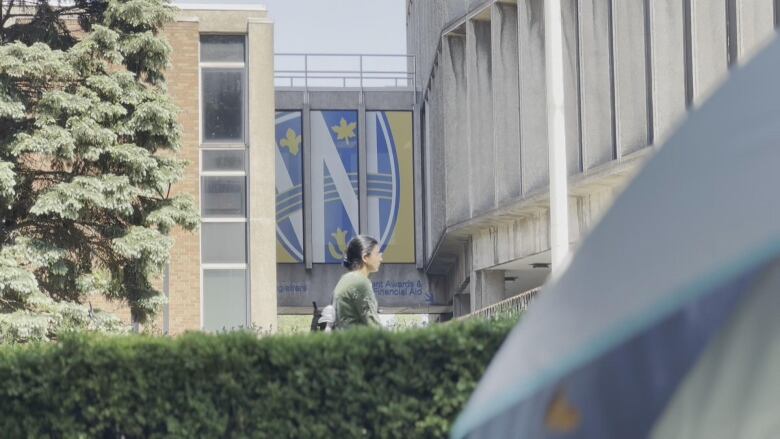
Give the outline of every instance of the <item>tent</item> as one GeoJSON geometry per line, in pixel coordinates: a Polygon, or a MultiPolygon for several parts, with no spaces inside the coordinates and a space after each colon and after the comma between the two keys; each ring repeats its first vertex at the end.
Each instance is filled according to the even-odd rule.
{"type": "Polygon", "coordinates": [[[745,66],[735,69],[725,85],[701,107],[691,112],[683,125],[652,157],[578,249],[567,269],[547,285],[496,355],[452,430],[452,438],[630,438],[705,437],[709,438],[780,437],[780,423],[775,413],[780,405],[780,273],[780,45],[777,40],[745,66]]]}

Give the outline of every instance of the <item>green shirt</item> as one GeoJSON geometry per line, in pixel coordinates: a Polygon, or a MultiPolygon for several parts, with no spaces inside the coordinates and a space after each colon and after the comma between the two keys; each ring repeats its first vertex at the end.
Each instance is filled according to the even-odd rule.
{"type": "Polygon", "coordinates": [[[345,329],[353,326],[362,325],[373,326],[377,327],[381,326],[378,316],[378,304],[370,280],[357,271],[353,271],[343,275],[333,290],[333,304],[335,312],[335,329],[345,329]]]}

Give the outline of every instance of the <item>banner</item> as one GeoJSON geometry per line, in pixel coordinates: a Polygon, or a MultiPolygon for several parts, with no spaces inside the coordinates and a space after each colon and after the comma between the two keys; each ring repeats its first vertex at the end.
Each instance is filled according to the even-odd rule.
{"type": "Polygon", "coordinates": [[[278,111],[276,115],[276,185],[277,263],[300,263],[304,261],[303,240],[303,199],[302,124],[301,111],[288,112],[278,111]]]}

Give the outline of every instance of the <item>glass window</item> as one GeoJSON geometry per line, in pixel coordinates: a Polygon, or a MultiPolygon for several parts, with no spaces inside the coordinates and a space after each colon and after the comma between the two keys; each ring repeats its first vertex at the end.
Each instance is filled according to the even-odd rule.
{"type": "Polygon", "coordinates": [[[356,235],[359,227],[358,178],[358,131],[356,111],[311,111],[311,148],[313,220],[314,227],[312,236],[313,248],[313,258],[315,263],[341,263],[347,242],[356,235]]]}
{"type": "Polygon", "coordinates": [[[414,181],[412,113],[407,111],[367,111],[366,115],[367,131],[367,175],[368,209],[367,214],[368,234],[377,238],[380,242],[384,261],[388,263],[415,263],[414,218],[414,181]]]}
{"type": "Polygon", "coordinates": [[[203,150],[202,157],[202,161],[203,171],[209,172],[220,171],[245,171],[245,150],[203,150]]]}
{"type": "Polygon", "coordinates": [[[303,262],[303,178],[302,123],[301,112],[276,112],[276,169],[277,259],[277,263],[298,263],[303,262]]]}
{"type": "Polygon", "coordinates": [[[203,217],[221,218],[223,217],[234,218],[238,217],[242,218],[246,216],[246,179],[242,176],[207,176],[202,178],[202,193],[201,208],[203,217]]]}
{"type": "Polygon", "coordinates": [[[212,223],[206,222],[202,224],[202,263],[214,263],[225,264],[232,263],[246,263],[247,259],[246,254],[246,223],[212,223]]]}
{"type": "Polygon", "coordinates": [[[218,143],[244,143],[244,69],[212,69],[208,68],[202,70],[203,110],[203,142],[218,143]]]}
{"type": "Polygon", "coordinates": [[[245,39],[243,35],[202,35],[200,40],[201,46],[201,53],[200,51],[201,62],[245,62],[245,48],[244,50],[245,39]]]}
{"type": "Polygon", "coordinates": [[[246,326],[247,316],[246,270],[203,270],[203,328],[207,331],[218,331],[236,329],[242,326],[246,326]]]}

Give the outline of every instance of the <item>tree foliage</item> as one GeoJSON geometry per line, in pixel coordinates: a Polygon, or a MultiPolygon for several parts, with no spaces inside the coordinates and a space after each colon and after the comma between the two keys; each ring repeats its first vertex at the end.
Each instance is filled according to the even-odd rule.
{"type": "Polygon", "coordinates": [[[0,54],[0,339],[19,341],[56,338],[62,331],[77,327],[109,331],[121,330],[118,319],[91,309],[90,297],[98,295],[128,304],[134,321],[144,322],[153,316],[165,299],[153,285],[168,260],[172,242],[169,233],[175,225],[194,230],[199,220],[191,198],[171,195],[171,186],[182,178],[185,163],[176,157],[181,137],[176,107],[166,93],[164,74],[172,47],[158,34],[163,26],[174,18],[174,9],[164,0],[78,0],[67,6],[53,6],[47,1],[3,3],[0,54]]]}

